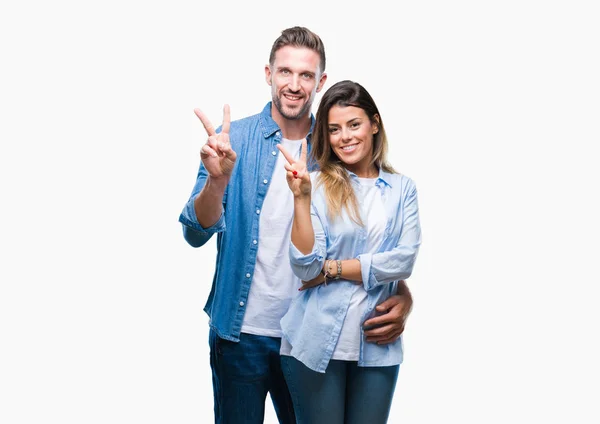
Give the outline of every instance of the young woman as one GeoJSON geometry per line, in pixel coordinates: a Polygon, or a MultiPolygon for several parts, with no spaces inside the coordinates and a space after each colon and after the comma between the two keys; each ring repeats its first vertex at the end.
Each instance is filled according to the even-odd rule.
{"type": "Polygon", "coordinates": [[[309,173],[307,169],[307,146],[304,140],[299,161],[280,146],[287,160],[287,181],[294,197],[294,213],[290,249],[290,260],[294,273],[305,282],[281,322],[283,334],[281,353],[282,368],[291,394],[298,423],[339,423],[374,424],[387,422],[402,356],[402,339],[383,345],[366,342],[361,323],[377,314],[375,307],[396,292],[398,281],[410,277],[421,241],[416,188],[412,179],[395,172],[387,160],[387,141],[381,116],[373,99],[360,84],[350,81],[341,81],[332,86],[323,96],[318,107],[312,142],[311,156],[320,171],[309,173]]]}

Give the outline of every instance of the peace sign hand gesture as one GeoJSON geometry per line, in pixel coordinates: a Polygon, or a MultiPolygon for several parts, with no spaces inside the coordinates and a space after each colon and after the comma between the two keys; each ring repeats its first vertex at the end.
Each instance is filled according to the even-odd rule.
{"type": "Polygon", "coordinates": [[[310,195],[311,191],[311,182],[309,173],[306,166],[307,152],[307,142],[305,138],[302,143],[300,158],[296,161],[293,157],[282,145],[276,145],[288,162],[284,166],[287,171],[286,179],[294,197],[302,197],[310,195]]]}
{"type": "Polygon", "coordinates": [[[223,110],[223,119],[221,131],[218,135],[214,127],[206,115],[199,109],[194,109],[195,113],[201,121],[208,135],[208,141],[201,147],[200,156],[203,164],[211,178],[219,179],[224,177],[228,180],[231,175],[237,156],[231,147],[229,136],[230,122],[230,110],[229,105],[225,104],[223,110]]]}

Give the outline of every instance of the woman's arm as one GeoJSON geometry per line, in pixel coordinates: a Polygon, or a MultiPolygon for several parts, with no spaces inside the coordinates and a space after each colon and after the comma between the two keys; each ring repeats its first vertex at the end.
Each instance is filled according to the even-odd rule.
{"type": "Polygon", "coordinates": [[[414,183],[411,183],[403,203],[403,211],[402,232],[398,241],[394,248],[390,250],[373,254],[362,254],[358,256],[361,266],[362,283],[367,291],[372,289],[380,285],[387,284],[394,281],[407,279],[411,275],[421,242],[421,231],[419,219],[417,193],[414,183]]]}
{"type": "Polygon", "coordinates": [[[292,225],[290,249],[289,256],[292,269],[301,280],[311,280],[317,276],[322,266],[323,252],[325,244],[323,231],[318,216],[311,211],[311,197],[312,185],[311,178],[306,166],[307,148],[307,141],[303,139],[300,157],[297,161],[281,144],[277,146],[288,162],[284,166],[287,172],[286,177],[288,185],[294,196],[294,215],[292,225]],[[315,226],[318,226],[319,235],[315,237],[315,226]]]}
{"type": "Polygon", "coordinates": [[[413,184],[410,188],[403,205],[403,214],[402,233],[397,243],[393,249],[383,252],[362,254],[352,259],[326,260],[323,265],[323,270],[327,281],[341,279],[354,281],[358,284],[362,283],[368,291],[380,285],[406,279],[411,275],[421,241],[421,236],[416,188],[413,184]]]}

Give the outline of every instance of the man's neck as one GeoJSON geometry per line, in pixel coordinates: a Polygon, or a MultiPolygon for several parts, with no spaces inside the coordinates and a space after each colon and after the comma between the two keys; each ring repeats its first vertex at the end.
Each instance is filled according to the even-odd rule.
{"type": "Polygon", "coordinates": [[[291,140],[299,140],[305,138],[309,132],[311,127],[311,122],[310,115],[307,114],[298,119],[292,120],[285,118],[280,114],[278,112],[275,107],[272,107],[272,116],[274,120],[279,126],[282,132],[282,137],[291,140]]]}

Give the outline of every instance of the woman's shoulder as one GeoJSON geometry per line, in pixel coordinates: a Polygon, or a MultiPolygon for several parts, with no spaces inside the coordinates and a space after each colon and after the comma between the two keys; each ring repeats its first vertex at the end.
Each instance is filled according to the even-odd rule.
{"type": "Polygon", "coordinates": [[[393,188],[398,186],[408,188],[415,188],[416,184],[414,180],[410,177],[400,172],[389,173],[381,170],[380,176],[383,180],[387,182],[393,188]]]}

